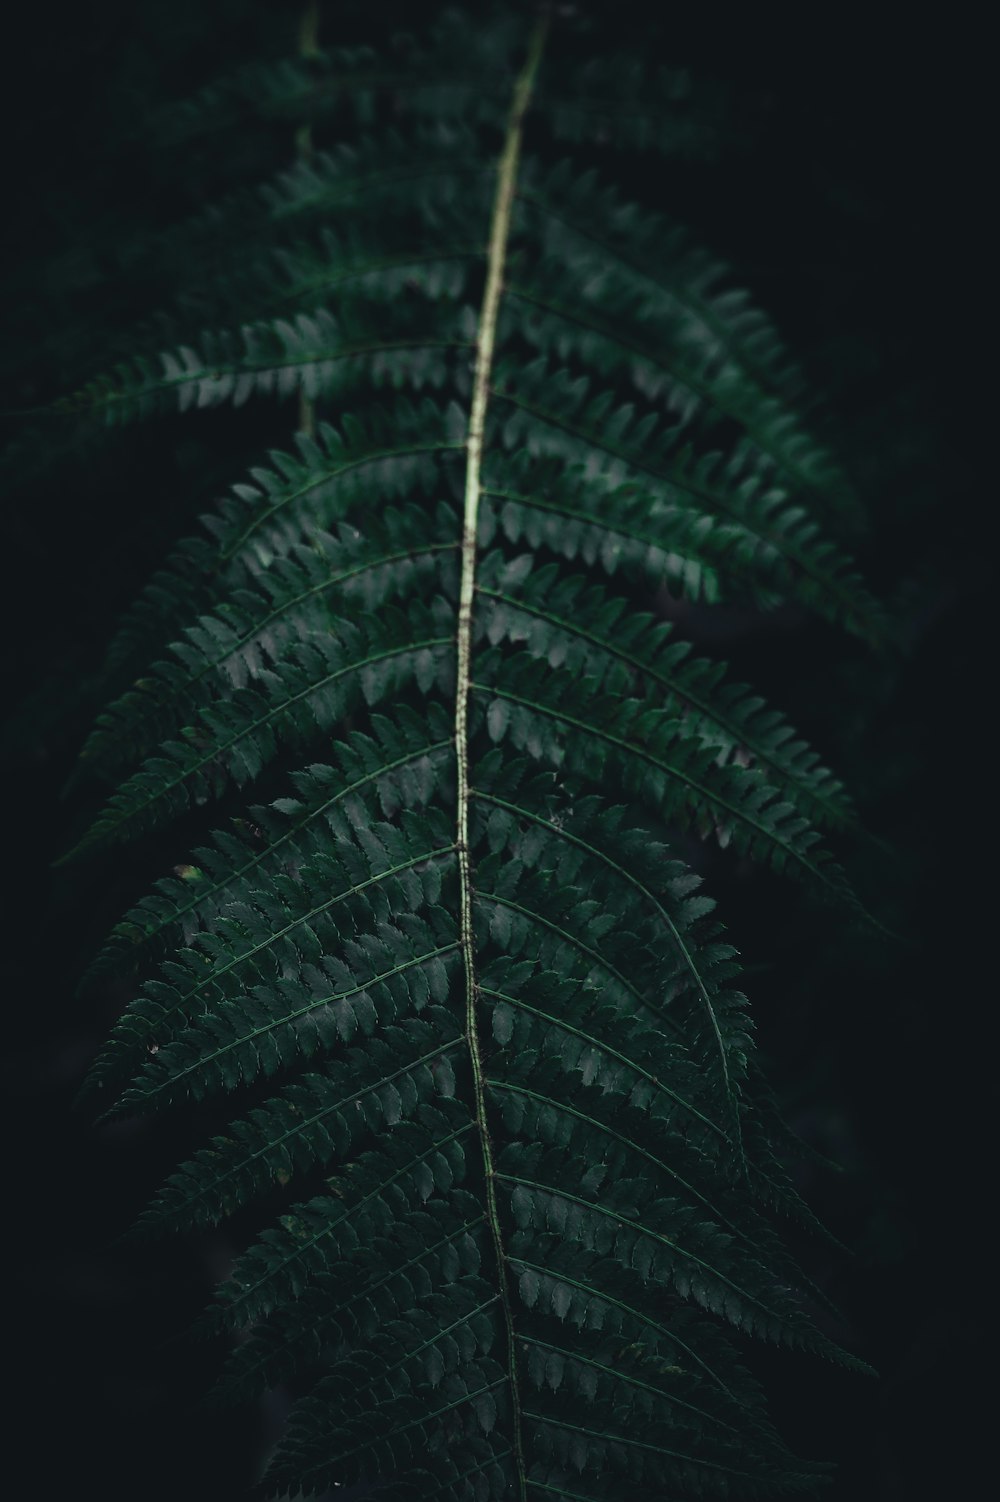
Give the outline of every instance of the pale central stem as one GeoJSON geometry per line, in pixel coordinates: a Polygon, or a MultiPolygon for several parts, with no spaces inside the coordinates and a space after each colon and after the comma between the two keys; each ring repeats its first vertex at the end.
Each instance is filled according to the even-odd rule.
{"type": "Polygon", "coordinates": [[[460,881],[460,933],[466,992],[466,1033],[471,1060],[476,1117],[482,1146],[488,1221],[496,1258],[499,1288],[505,1319],[512,1412],[513,1448],[522,1502],[527,1492],[516,1355],[508,1273],[496,1196],[495,1169],[486,1113],[486,1086],[479,1036],[478,995],[473,942],[473,895],[469,840],[469,776],[468,711],[471,677],[472,618],[475,588],[478,520],[485,426],[511,218],[522,140],[523,122],[545,41],[548,17],[543,15],[533,32],[526,61],[514,88],[503,151],[500,157],[488,252],[487,272],[478,330],[477,352],[467,444],[460,595],[457,629],[457,665],[455,739],[457,782],[457,847],[460,881]]]}

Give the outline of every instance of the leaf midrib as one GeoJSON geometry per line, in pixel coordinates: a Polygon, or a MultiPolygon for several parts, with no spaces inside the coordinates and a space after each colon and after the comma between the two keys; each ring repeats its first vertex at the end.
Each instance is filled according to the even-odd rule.
{"type": "Polygon", "coordinates": [[[487,1222],[494,1253],[498,1289],[505,1327],[507,1371],[503,1380],[510,1385],[512,1444],[519,1502],[527,1502],[527,1467],[522,1427],[517,1354],[505,1239],[497,1198],[495,1166],[487,1113],[484,1058],[479,1033],[480,1020],[479,991],[475,960],[474,903],[469,831],[470,783],[469,715],[479,511],[482,483],[484,437],[513,205],[516,193],[524,121],[551,19],[547,8],[541,11],[529,39],[526,58],[513,90],[503,150],[497,165],[497,185],[491,220],[486,278],[477,332],[477,350],[466,443],[467,459],[463,514],[462,559],[456,649],[455,751],[456,755],[456,835],[460,889],[460,936],[465,984],[465,1027],[471,1066],[475,1118],[482,1151],[487,1222]]]}

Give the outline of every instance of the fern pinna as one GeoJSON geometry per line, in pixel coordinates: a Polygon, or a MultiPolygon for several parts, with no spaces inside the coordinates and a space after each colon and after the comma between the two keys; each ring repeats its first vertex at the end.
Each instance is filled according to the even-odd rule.
{"type": "Polygon", "coordinates": [[[91,1071],[85,1094],[113,1114],[209,1102],[221,1129],[167,1180],[140,1223],[144,1231],[204,1228],[261,1200],[284,1209],[237,1260],[205,1323],[236,1335],[219,1393],[240,1400],[288,1383],[298,1402],[264,1480],[272,1494],[363,1483],[387,1498],[649,1499],[809,1490],[826,1469],[794,1457],[768,1422],[743,1338],[752,1335],[860,1366],[821,1330],[820,1299],[773,1229],[776,1213],[810,1221],[783,1164],[783,1129],[757,1071],[736,958],[683,854],[709,840],[783,872],[850,909],[852,897],[820,834],[852,823],[847,793],[784,719],[635,600],[792,602],[868,638],[882,631],[878,610],[835,536],[858,521],[848,482],[796,412],[797,380],[768,322],[683,231],[625,201],[574,154],[594,138],[630,149],[696,150],[703,130],[679,86],[628,61],[578,59],[570,20],[451,16],[384,57],[358,48],[322,53],[307,25],[303,59],[225,81],[172,118],[179,141],[267,109],[301,122],[294,166],[134,252],[136,266],[167,268],[177,293],[165,326],[215,325],[155,357],[141,353],[61,404],[85,424],[297,393],[300,433],[232,488],[150,584],[124,622],[108,671],[140,676],[101,715],[82,765],[115,787],[80,849],[135,838],[177,819],[217,827],[117,925],[96,967],[135,977],[136,992],[91,1071]],[[347,144],[320,152],[309,133],[331,108],[356,120],[347,144]]]}

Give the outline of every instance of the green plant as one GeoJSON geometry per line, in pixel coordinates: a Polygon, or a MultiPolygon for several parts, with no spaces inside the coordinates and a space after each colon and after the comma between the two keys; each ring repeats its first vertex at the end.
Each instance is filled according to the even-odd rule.
{"type": "Polygon", "coordinates": [[[859,907],[822,837],[853,823],[847,793],[786,722],[637,598],[663,603],[791,602],[874,642],[885,624],[837,536],[859,523],[849,483],[800,418],[797,378],[770,324],[685,233],[623,200],[571,154],[585,144],[696,149],[713,139],[674,78],[648,80],[638,62],[578,58],[571,23],[512,12],[478,24],[446,12],[427,38],[389,53],[320,52],[312,9],[305,11],[298,62],[240,73],[157,126],[181,143],[260,111],[298,122],[296,166],[132,252],[143,275],[172,281],[175,348],[136,355],[59,405],[85,427],[272,396],[299,398],[296,444],[234,486],[137,600],[110,654],[111,674],[152,662],[98,719],[81,764],[115,788],[76,853],[171,826],[203,843],[117,925],[96,967],[145,978],[92,1069],[84,1096],[116,1112],[207,1102],[219,1129],[167,1182],[141,1221],[143,1231],[210,1225],[260,1201],[280,1214],[238,1260],[204,1325],[242,1333],[220,1385],[234,1399],[289,1381],[301,1397],[267,1476],[274,1490],[378,1479],[382,1496],[603,1498],[775,1492],[823,1480],[825,1467],[793,1458],[770,1426],[738,1344],[743,1332],[862,1366],[821,1330],[820,1297],[780,1242],[774,1214],[810,1219],[788,1176],[788,1136],[755,1063],[738,966],[690,864],[710,841],[799,880],[853,922],[859,907]],[[310,131],[333,109],[361,122],[348,145],[319,155],[310,131]]]}

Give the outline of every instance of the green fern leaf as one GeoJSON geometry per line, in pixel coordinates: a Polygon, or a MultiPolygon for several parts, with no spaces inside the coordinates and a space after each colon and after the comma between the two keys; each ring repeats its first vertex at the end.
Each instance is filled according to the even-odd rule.
{"type": "Polygon", "coordinates": [[[772,325],[685,232],[629,203],[563,156],[566,143],[601,141],[702,157],[716,149],[716,128],[683,74],[654,78],[633,58],[583,65],[560,53],[560,23],[546,14],[528,33],[516,14],[483,26],[455,14],[406,49],[321,51],[312,34],[299,59],[226,78],[152,127],[161,148],[240,129],[250,116],[311,126],[348,115],[366,136],[301,158],[282,178],[222,202],[151,247],[125,247],[123,263],[171,270],[172,303],[147,326],[163,333],[59,405],[89,428],[297,395],[302,432],[219,499],[127,613],[103,674],[110,698],[84,748],[80,772],[105,785],[104,805],[71,854],[155,836],[173,870],[133,903],[94,962],[87,985],[117,974],[131,994],[81,1093],[106,1114],[201,1107],[215,1125],[164,1183],[135,1229],[142,1236],[277,1212],[241,1252],[202,1326],[237,1336],[215,1397],[237,1402],[289,1381],[300,1395],[264,1480],[272,1495],[358,1483],[399,1499],[771,1495],[815,1487],[827,1468],[795,1458],[772,1428],[742,1345],[749,1336],[864,1369],[833,1337],[837,1317],[781,1242],[776,1217],[812,1222],[785,1165],[786,1132],[760,1075],[737,956],[694,867],[709,848],[792,877],[849,911],[858,907],[830,841],[854,827],[850,794],[785,719],[658,615],[655,598],[793,605],[873,642],[884,639],[884,616],[844,547],[858,514],[849,480],[805,422],[797,375],[772,325]]]}

